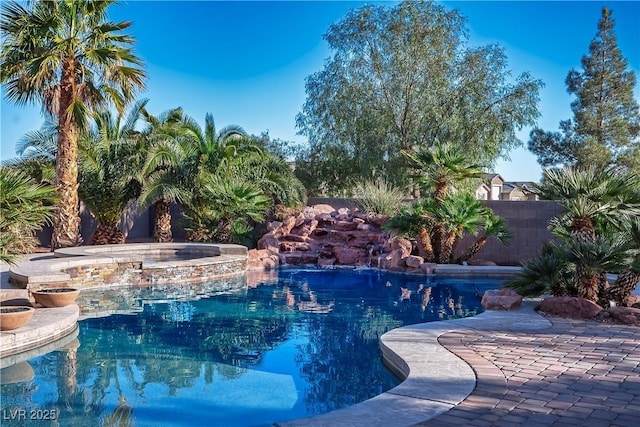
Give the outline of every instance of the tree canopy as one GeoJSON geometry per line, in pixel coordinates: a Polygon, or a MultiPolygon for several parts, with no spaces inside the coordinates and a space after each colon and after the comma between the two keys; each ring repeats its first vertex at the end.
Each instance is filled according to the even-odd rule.
{"type": "Polygon", "coordinates": [[[638,103],[634,100],[633,91],[636,81],[634,71],[627,70],[628,64],[617,44],[616,35],[614,31],[615,21],[612,17],[612,11],[604,6],[595,38],[590,42],[589,54],[582,56],[582,71],[573,69],[567,74],[566,83],[568,92],[577,96],[571,106],[574,115],[573,119],[560,121],[560,132],[550,132],[537,128],[531,132],[528,145],[530,150],[538,156],[538,162],[545,167],[558,165],[577,166],[594,165],[601,168],[610,165],[624,166],[632,170],[640,168],[640,115],[638,103]]]}
{"type": "Polygon", "coordinates": [[[330,193],[348,189],[353,181],[382,176],[397,184],[405,185],[409,183],[405,157],[400,152],[431,147],[439,142],[457,144],[481,163],[490,166],[496,159],[522,143],[516,136],[517,130],[527,125],[533,125],[539,114],[537,108],[538,94],[542,84],[528,73],[511,78],[504,49],[497,45],[467,47],[466,20],[457,10],[448,10],[432,1],[405,1],[393,7],[370,5],[349,12],[344,19],[330,27],[324,37],[333,52],[322,70],[309,76],[306,81],[307,100],[297,118],[297,127],[308,139],[308,148],[298,156],[299,177],[307,184],[316,183],[315,193],[322,184],[330,193]]]}

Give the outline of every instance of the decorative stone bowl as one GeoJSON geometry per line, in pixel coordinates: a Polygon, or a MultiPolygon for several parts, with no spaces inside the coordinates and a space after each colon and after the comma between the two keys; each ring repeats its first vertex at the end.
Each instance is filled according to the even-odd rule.
{"type": "Polygon", "coordinates": [[[26,324],[32,317],[35,311],[33,307],[25,306],[0,306],[0,330],[14,330],[26,324]]]}
{"type": "Polygon", "coordinates": [[[71,288],[47,288],[34,291],[30,291],[36,302],[47,308],[62,307],[69,305],[75,301],[79,294],[79,289],[71,288]]]}

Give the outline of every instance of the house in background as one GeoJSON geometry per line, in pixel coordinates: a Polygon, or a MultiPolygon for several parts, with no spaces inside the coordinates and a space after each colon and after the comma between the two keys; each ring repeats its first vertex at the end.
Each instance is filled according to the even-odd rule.
{"type": "Polygon", "coordinates": [[[512,182],[506,181],[498,174],[486,174],[485,180],[480,183],[476,189],[476,198],[482,200],[507,200],[511,201],[528,200],[538,200],[538,196],[532,193],[531,189],[534,184],[533,182],[512,182]]]}

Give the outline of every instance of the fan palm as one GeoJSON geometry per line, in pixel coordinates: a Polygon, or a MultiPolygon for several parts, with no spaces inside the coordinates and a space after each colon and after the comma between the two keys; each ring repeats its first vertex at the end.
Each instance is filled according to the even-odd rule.
{"type": "Polygon", "coordinates": [[[448,231],[446,238],[443,243],[438,256],[438,263],[449,263],[456,247],[459,241],[467,232],[476,235],[479,228],[484,224],[487,211],[482,202],[476,199],[471,194],[457,194],[447,197],[436,209],[436,215],[444,226],[448,231]]]}
{"type": "Polygon", "coordinates": [[[631,261],[627,267],[618,276],[616,280],[608,291],[607,299],[614,301],[618,305],[625,305],[628,298],[640,282],[640,218],[636,218],[630,222],[627,229],[633,250],[631,261]]]}
{"type": "Polygon", "coordinates": [[[202,179],[200,192],[203,200],[211,201],[211,203],[203,203],[193,206],[188,210],[186,215],[192,222],[202,224],[197,230],[192,230],[200,233],[199,238],[203,240],[216,240],[222,242],[229,242],[248,231],[248,220],[261,221],[270,203],[269,199],[254,184],[239,178],[227,179],[215,174],[210,174],[202,179]],[[207,234],[202,234],[204,230],[209,230],[207,234]]]}
{"type": "Polygon", "coordinates": [[[153,237],[155,242],[167,242],[172,241],[170,202],[186,203],[191,197],[194,183],[191,179],[194,166],[195,150],[194,135],[184,123],[189,119],[180,107],[167,111],[157,117],[145,113],[145,118],[148,124],[143,136],[144,140],[145,157],[144,164],[141,170],[140,180],[143,184],[139,200],[140,209],[145,209],[152,205],[155,207],[153,237]]]}
{"type": "Polygon", "coordinates": [[[599,303],[602,289],[606,271],[618,270],[625,265],[629,265],[631,244],[619,233],[604,236],[597,236],[594,241],[586,241],[578,237],[574,237],[565,241],[559,248],[560,255],[569,262],[575,264],[575,273],[574,282],[578,292],[578,296],[599,303]]]}
{"type": "Polygon", "coordinates": [[[496,215],[490,210],[485,210],[484,225],[483,224],[484,231],[483,235],[478,238],[473,244],[468,247],[459,259],[462,262],[466,262],[478,253],[486,244],[489,238],[494,238],[504,244],[508,244],[512,238],[512,234],[509,230],[504,218],[496,215]]]}
{"type": "Polygon", "coordinates": [[[91,239],[91,244],[95,245],[124,243],[126,235],[117,227],[123,214],[134,200],[139,196],[141,183],[135,177],[142,162],[141,155],[141,136],[135,128],[148,100],[137,101],[124,118],[119,114],[115,116],[107,112],[95,114],[94,124],[86,137],[81,138],[80,147],[80,178],[79,193],[82,200],[98,222],[98,227],[91,239]]]}
{"type": "Polygon", "coordinates": [[[547,243],[543,247],[539,255],[535,258],[526,261],[521,265],[521,269],[516,276],[505,283],[506,286],[515,289],[520,295],[531,297],[536,297],[541,295],[550,294],[556,296],[563,296],[575,294],[575,286],[571,279],[572,275],[570,265],[565,258],[559,254],[557,246],[551,243],[547,243]]]}
{"type": "Polygon", "coordinates": [[[433,201],[430,199],[422,199],[424,200],[414,201],[410,206],[402,206],[397,215],[390,218],[384,223],[383,228],[387,230],[393,231],[399,234],[412,237],[418,236],[418,240],[424,252],[424,258],[425,262],[435,262],[436,256],[429,230],[433,227],[435,220],[433,213],[433,201]]]}
{"type": "Polygon", "coordinates": [[[606,224],[620,224],[632,216],[640,214],[640,193],[638,193],[638,178],[636,174],[616,168],[599,169],[595,167],[577,168],[568,167],[564,169],[548,169],[544,171],[542,184],[534,186],[533,192],[546,199],[560,201],[565,209],[565,214],[568,224],[568,230],[573,236],[586,241],[595,241],[597,227],[606,224]]]}
{"type": "Polygon", "coordinates": [[[402,154],[409,160],[409,166],[415,171],[414,176],[420,184],[430,190],[432,198],[439,204],[444,200],[454,183],[467,179],[483,177],[482,166],[472,162],[458,145],[437,142],[433,147],[423,148],[416,151],[409,151],[403,150],[402,154]]]}
{"type": "Polygon", "coordinates": [[[15,262],[18,254],[30,252],[35,246],[36,242],[34,235],[42,226],[50,220],[53,212],[53,204],[56,200],[55,188],[46,184],[38,184],[25,173],[0,166],[0,261],[11,263],[15,262]]]}
{"type": "Polygon", "coordinates": [[[78,137],[88,128],[88,112],[95,107],[104,107],[111,102],[120,112],[138,89],[144,87],[145,72],[140,67],[143,62],[132,52],[133,38],[119,32],[131,26],[130,22],[107,22],[107,9],[115,0],[39,0],[24,4],[16,2],[3,3],[0,27],[4,39],[1,52],[2,64],[0,75],[7,99],[18,104],[41,102],[44,109],[57,118],[56,188],[59,198],[53,221],[52,249],[81,243],[77,184],[78,180],[77,158],[78,154],[78,137]]]}

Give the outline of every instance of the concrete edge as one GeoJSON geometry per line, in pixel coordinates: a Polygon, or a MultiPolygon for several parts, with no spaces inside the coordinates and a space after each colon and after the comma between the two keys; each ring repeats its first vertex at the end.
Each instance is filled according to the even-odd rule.
{"type": "Polygon", "coordinates": [[[476,386],[476,375],[470,365],[464,360],[444,347],[437,339],[443,334],[456,331],[493,330],[537,330],[551,327],[551,322],[534,312],[536,301],[526,301],[521,308],[510,311],[486,311],[473,317],[411,325],[394,329],[381,336],[380,341],[384,361],[391,370],[404,378],[402,383],[390,390],[361,403],[346,408],[312,417],[274,424],[281,427],[319,427],[340,425],[357,426],[408,426],[431,419],[451,409],[468,397],[476,386]]]}
{"type": "Polygon", "coordinates": [[[23,326],[17,329],[8,331],[0,331],[0,366],[5,366],[10,356],[40,347],[53,342],[74,332],[78,327],[77,322],[79,315],[79,307],[75,304],[71,304],[65,307],[53,308],[36,308],[33,317],[23,326]]]}

